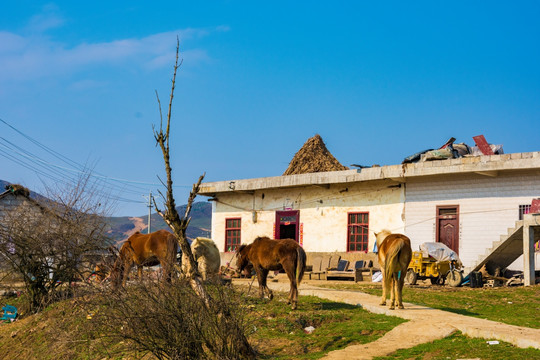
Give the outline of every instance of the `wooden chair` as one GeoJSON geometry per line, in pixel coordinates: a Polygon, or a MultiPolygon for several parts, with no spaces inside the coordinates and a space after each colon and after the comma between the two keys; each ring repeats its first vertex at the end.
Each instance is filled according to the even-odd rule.
{"type": "Polygon", "coordinates": [[[330,257],[328,256],[324,256],[322,257],[317,257],[313,259],[313,266],[311,271],[307,273],[309,277],[310,281],[312,278],[312,274],[313,276],[317,275],[318,280],[320,280],[322,274],[325,274],[326,270],[328,267],[330,261],[330,257]]]}
{"type": "MultiPolygon", "coordinates": [[[[358,260],[360,261],[355,261],[354,266],[349,270],[346,266],[344,270],[335,269],[337,270],[328,270],[326,276],[327,274],[327,278],[338,278],[346,279],[350,278],[357,282],[363,280],[363,272],[369,272],[371,277],[373,271],[371,259],[367,264],[364,260],[358,260]]],[[[350,263],[344,259],[340,261],[346,261],[347,265],[350,263]]]]}

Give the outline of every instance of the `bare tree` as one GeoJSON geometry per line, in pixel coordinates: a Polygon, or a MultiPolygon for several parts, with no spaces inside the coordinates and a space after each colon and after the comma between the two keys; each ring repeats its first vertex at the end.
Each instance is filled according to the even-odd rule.
{"type": "Polygon", "coordinates": [[[154,136],[162,151],[163,155],[167,179],[165,184],[166,188],[166,195],[161,194],[165,201],[165,211],[160,211],[155,201],[154,204],[157,211],[167,224],[173,231],[178,241],[180,247],[185,257],[190,263],[190,273],[186,274],[194,291],[203,299],[207,307],[211,300],[202,283],[202,278],[199,272],[189,244],[186,238],[186,231],[190,221],[189,215],[192,207],[193,202],[198,192],[200,184],[204,178],[204,174],[200,176],[196,184],[194,184],[189,196],[185,212],[181,218],[177,211],[173,192],[172,169],[170,165],[170,150],[169,146],[171,118],[177,70],[181,65],[181,61],[179,64],[179,41],[177,38],[176,58],[173,75],[170,97],[166,122],[166,131],[163,130],[163,117],[161,109],[161,105],[158,94],[156,93],[160,111],[160,126],[159,131],[154,130],[154,136]]]}
{"type": "MultiPolygon", "coordinates": [[[[180,248],[190,263],[190,272],[187,276],[194,291],[204,303],[207,309],[216,309],[212,305],[212,299],[205,287],[186,237],[186,231],[190,221],[189,217],[193,202],[199,190],[199,187],[204,177],[204,174],[199,177],[198,181],[194,184],[189,196],[185,212],[181,218],[177,211],[173,191],[172,170],[170,163],[170,149],[169,145],[172,109],[177,71],[182,62],[179,62],[179,41],[177,38],[176,57],[174,68],[165,130],[163,128],[163,116],[159,96],[156,94],[160,112],[160,126],[159,131],[153,130],[155,139],[162,151],[167,179],[165,184],[166,190],[166,195],[161,194],[165,201],[165,211],[160,211],[154,199],[154,203],[157,211],[172,230],[178,240],[180,248]]],[[[254,353],[252,349],[244,335],[241,331],[234,331],[240,335],[236,338],[237,346],[241,349],[241,353],[248,357],[253,356],[254,353]]],[[[216,316],[228,316],[225,314],[216,314],[216,316]]]]}
{"type": "Polygon", "coordinates": [[[90,173],[84,173],[75,185],[48,192],[47,197],[37,201],[27,197],[27,201],[22,202],[17,207],[6,213],[3,223],[0,227],[0,257],[10,273],[15,273],[22,279],[25,289],[29,296],[29,312],[36,312],[62,296],[71,294],[70,283],[81,279],[88,268],[84,266],[90,257],[106,246],[106,224],[103,216],[106,200],[96,186],[89,183],[90,173]]]}

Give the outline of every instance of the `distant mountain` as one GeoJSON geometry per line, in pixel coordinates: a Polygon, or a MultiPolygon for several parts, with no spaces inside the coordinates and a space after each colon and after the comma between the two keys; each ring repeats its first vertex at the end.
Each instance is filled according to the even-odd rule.
{"type": "MultiPolygon", "coordinates": [[[[138,231],[146,234],[148,225],[148,214],[139,216],[109,217],[106,220],[110,227],[108,233],[115,242],[127,239],[132,234],[138,231]]],[[[211,204],[207,202],[195,202],[190,213],[191,221],[188,227],[186,236],[190,239],[194,239],[199,236],[204,237],[210,237],[211,231],[211,204]]],[[[151,232],[162,229],[170,230],[159,214],[153,213],[151,216],[151,232]]],[[[46,198],[37,193],[30,191],[30,196],[39,201],[46,198]]],[[[0,193],[5,191],[5,187],[11,183],[0,179],[0,193]]],[[[180,215],[184,215],[187,205],[177,206],[177,210],[180,215]]]]}
{"type": "MultiPolygon", "coordinates": [[[[107,220],[110,225],[109,234],[115,241],[124,240],[136,231],[147,232],[148,222],[148,215],[142,215],[133,217],[110,217],[107,220]]],[[[209,237],[211,233],[211,204],[207,202],[195,202],[190,213],[191,221],[188,227],[186,236],[190,239],[194,239],[199,236],[204,237],[209,237]]],[[[169,228],[163,220],[160,215],[156,213],[152,213],[150,217],[151,224],[151,231],[153,232],[161,229],[165,229],[169,230],[169,228]]],[[[187,205],[177,206],[177,210],[180,215],[184,215],[187,205]]]]}

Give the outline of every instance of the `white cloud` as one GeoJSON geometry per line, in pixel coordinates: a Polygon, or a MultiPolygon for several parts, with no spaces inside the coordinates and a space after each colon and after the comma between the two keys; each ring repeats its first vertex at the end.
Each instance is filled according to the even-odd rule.
{"type": "Polygon", "coordinates": [[[29,21],[27,28],[27,30],[32,31],[39,32],[43,32],[50,29],[59,27],[64,24],[64,19],[56,14],[50,13],[45,13],[43,14],[39,14],[32,17],[29,21]]]}
{"type": "MultiPolygon", "coordinates": [[[[59,77],[73,74],[93,66],[133,66],[149,70],[171,65],[178,35],[181,45],[184,40],[202,37],[216,31],[227,31],[227,27],[222,27],[210,29],[195,29],[191,28],[155,34],[140,38],[119,39],[107,42],[91,43],[82,43],[71,46],[44,35],[45,30],[62,25],[64,20],[52,14],[34,16],[31,20],[29,27],[36,31],[28,35],[24,35],[8,32],[0,32],[0,82],[8,80],[18,82],[39,79],[49,77],[59,77]]],[[[182,57],[191,64],[209,60],[206,51],[201,49],[190,49],[182,52],[182,57]]]]}

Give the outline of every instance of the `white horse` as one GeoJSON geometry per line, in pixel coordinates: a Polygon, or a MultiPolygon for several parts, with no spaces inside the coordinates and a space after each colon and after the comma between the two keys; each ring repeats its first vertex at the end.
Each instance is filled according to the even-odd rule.
{"type": "MultiPolygon", "coordinates": [[[[208,238],[198,237],[191,243],[191,248],[194,258],[198,265],[198,270],[204,280],[210,280],[219,278],[220,262],[221,260],[219,251],[213,240],[208,238]]],[[[182,273],[185,274],[189,273],[190,265],[186,255],[182,253],[182,273]]]]}

